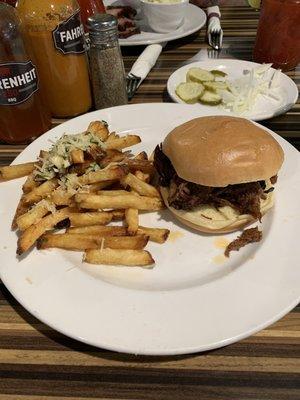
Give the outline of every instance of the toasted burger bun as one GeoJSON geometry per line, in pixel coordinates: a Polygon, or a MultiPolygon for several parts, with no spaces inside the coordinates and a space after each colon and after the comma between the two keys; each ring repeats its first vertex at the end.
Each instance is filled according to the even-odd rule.
{"type": "MultiPolygon", "coordinates": [[[[236,210],[229,206],[222,207],[218,210],[212,206],[206,205],[198,207],[191,211],[181,210],[177,210],[169,205],[168,202],[169,189],[165,187],[160,187],[160,190],[165,203],[169,210],[173,213],[176,218],[184,224],[198,231],[206,233],[226,233],[241,229],[250,223],[254,222],[255,220],[251,215],[247,214],[240,215],[236,210]]],[[[273,192],[269,192],[265,200],[261,200],[261,214],[263,215],[274,205],[274,197],[273,192]]]]}
{"type": "Polygon", "coordinates": [[[188,181],[206,186],[219,187],[268,179],[277,174],[283,162],[284,156],[283,150],[274,138],[265,130],[246,119],[227,116],[208,116],[194,119],[179,126],[170,132],[164,140],[162,150],[171,161],[179,177],[188,181]]]}

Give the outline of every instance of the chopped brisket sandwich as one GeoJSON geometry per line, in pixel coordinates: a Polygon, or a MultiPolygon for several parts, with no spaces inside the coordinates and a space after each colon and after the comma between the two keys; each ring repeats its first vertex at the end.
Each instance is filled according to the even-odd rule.
{"type": "Polygon", "coordinates": [[[167,206],[181,222],[199,231],[213,233],[230,232],[242,228],[255,220],[261,220],[262,216],[273,206],[273,191],[277,178],[277,174],[283,162],[284,157],[283,150],[274,138],[268,132],[246,119],[226,116],[208,116],[194,119],[179,126],[169,133],[162,144],[156,147],[154,154],[154,162],[159,176],[161,193],[167,206]]]}

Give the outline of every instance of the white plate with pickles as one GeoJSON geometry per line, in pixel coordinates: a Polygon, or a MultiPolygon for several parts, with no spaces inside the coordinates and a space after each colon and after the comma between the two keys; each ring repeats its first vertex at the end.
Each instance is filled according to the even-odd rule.
{"type": "Polygon", "coordinates": [[[201,61],[185,65],[174,72],[168,79],[167,87],[170,97],[177,103],[189,104],[200,108],[204,112],[210,112],[214,109],[221,110],[225,114],[245,117],[255,121],[265,120],[287,112],[296,103],[298,96],[298,90],[296,84],[286,75],[280,71],[272,68],[270,64],[260,64],[239,60],[218,59],[201,61]]]}

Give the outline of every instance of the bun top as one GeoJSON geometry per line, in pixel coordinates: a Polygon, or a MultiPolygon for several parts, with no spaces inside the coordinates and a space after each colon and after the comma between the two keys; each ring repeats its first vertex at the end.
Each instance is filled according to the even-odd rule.
{"type": "Polygon", "coordinates": [[[224,187],[230,184],[244,183],[267,179],[277,174],[283,162],[284,156],[283,150],[276,140],[266,131],[248,120],[241,118],[225,116],[211,116],[196,118],[177,127],[168,134],[163,143],[162,150],[172,163],[179,177],[188,181],[207,186],[224,187]]]}

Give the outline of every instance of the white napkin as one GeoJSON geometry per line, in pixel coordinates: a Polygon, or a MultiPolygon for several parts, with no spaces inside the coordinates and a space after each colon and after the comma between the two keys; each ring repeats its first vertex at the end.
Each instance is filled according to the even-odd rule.
{"type": "Polygon", "coordinates": [[[141,78],[140,84],[146,77],[155,64],[162,50],[163,46],[162,44],[154,44],[147,46],[145,49],[134,63],[130,72],[131,73],[141,78]]]}
{"type": "Polygon", "coordinates": [[[212,31],[210,30],[221,29],[220,20],[221,14],[220,10],[218,6],[207,7],[207,15],[209,20],[208,25],[208,32],[212,31]],[[211,14],[211,18],[210,16],[211,14]]]}
{"type": "Polygon", "coordinates": [[[207,33],[209,38],[209,34],[214,31],[218,31],[221,30],[221,42],[222,44],[223,32],[221,29],[220,19],[221,15],[221,14],[220,10],[218,6],[207,7],[208,24],[207,33]]]}

